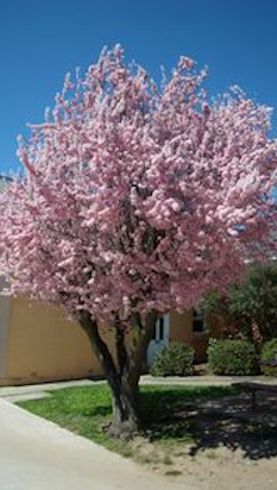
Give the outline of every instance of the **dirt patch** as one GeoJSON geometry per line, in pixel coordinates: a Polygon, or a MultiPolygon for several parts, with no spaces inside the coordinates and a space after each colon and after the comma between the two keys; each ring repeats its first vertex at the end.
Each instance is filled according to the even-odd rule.
{"type": "Polygon", "coordinates": [[[133,443],[135,458],[138,462],[143,463],[153,470],[202,490],[277,490],[277,420],[276,397],[260,394],[258,401],[258,407],[254,412],[251,408],[251,404],[248,395],[243,395],[194,404],[188,404],[181,410],[176,411],[168,420],[158,420],[156,425],[149,434],[148,438],[137,438],[133,443]],[[178,432],[176,439],[170,437],[170,430],[178,432]]]}

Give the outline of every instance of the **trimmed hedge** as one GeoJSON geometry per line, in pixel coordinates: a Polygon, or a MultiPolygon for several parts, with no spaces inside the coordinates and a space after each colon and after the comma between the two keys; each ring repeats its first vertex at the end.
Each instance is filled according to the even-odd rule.
{"type": "Polygon", "coordinates": [[[277,376],[277,338],[275,338],[271,340],[266,342],[263,346],[261,354],[261,371],[262,369],[263,374],[270,376],[277,376]]]}
{"type": "Polygon", "coordinates": [[[211,339],[208,348],[208,361],[209,367],[214,374],[221,375],[232,375],[237,376],[254,375],[259,372],[258,356],[253,344],[246,340],[237,340],[233,339],[223,340],[219,340],[211,339]]]}
{"type": "Polygon", "coordinates": [[[150,373],[154,376],[187,376],[193,374],[193,370],[194,350],[190,347],[182,343],[178,342],[171,342],[158,353],[150,370],[150,373]]]}

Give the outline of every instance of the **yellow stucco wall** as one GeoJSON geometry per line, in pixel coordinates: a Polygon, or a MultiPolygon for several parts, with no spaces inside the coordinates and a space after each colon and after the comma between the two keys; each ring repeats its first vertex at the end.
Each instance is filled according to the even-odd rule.
{"type": "MultiPolygon", "coordinates": [[[[44,304],[31,302],[25,298],[14,298],[10,300],[9,323],[6,333],[5,362],[2,367],[3,370],[5,363],[5,372],[0,373],[0,385],[32,383],[55,380],[76,379],[91,376],[102,376],[102,370],[95,356],[92,352],[89,342],[85,334],[78,325],[67,319],[61,308],[44,304]]],[[[188,311],[181,314],[173,311],[170,315],[170,328],[169,341],[173,340],[183,342],[194,347],[196,352],[196,362],[202,362],[205,358],[205,352],[208,341],[209,334],[195,334],[192,330],[192,312],[188,311]]],[[[114,355],[114,342],[113,331],[103,327],[101,334],[108,343],[114,355]]],[[[127,340],[131,341],[131,334],[127,340]]]]}
{"type": "Polygon", "coordinates": [[[223,319],[210,315],[207,320],[207,330],[203,332],[193,332],[193,315],[191,310],[180,314],[176,312],[171,313],[170,318],[170,340],[179,341],[191,346],[195,352],[194,358],[196,363],[206,362],[207,358],[207,350],[210,337],[217,338],[222,337],[224,324],[223,319]]]}
{"type": "MultiPolygon", "coordinates": [[[[4,295],[0,295],[0,379],[5,376],[6,368],[7,340],[9,329],[10,311],[11,301],[10,297],[4,295]]],[[[4,279],[0,275],[0,292],[6,285],[4,279]]]]}
{"type": "Polygon", "coordinates": [[[170,315],[170,332],[169,337],[172,342],[172,340],[176,341],[183,342],[187,344],[191,344],[193,340],[192,321],[192,311],[186,311],[183,313],[172,312],[170,315]]]}
{"type": "Polygon", "coordinates": [[[11,302],[10,319],[6,357],[6,372],[1,384],[19,384],[27,382],[33,383],[46,380],[69,379],[101,375],[101,369],[91,349],[85,334],[78,326],[65,317],[61,309],[56,307],[37,303],[32,303],[28,300],[23,298],[14,298],[11,302]]]}

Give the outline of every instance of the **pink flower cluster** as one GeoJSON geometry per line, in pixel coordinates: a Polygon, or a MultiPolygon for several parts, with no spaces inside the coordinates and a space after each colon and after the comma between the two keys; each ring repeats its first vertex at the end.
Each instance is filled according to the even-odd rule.
{"type": "Polygon", "coordinates": [[[268,108],[257,104],[235,89],[212,103],[203,88],[206,70],[198,71],[194,62],[182,57],[169,82],[160,90],[140,66],[126,66],[121,48],[117,45],[113,50],[103,53],[97,63],[91,66],[84,78],[78,77],[73,81],[67,75],[62,93],[56,96],[55,110],[48,112],[46,122],[31,127],[32,133],[28,143],[20,143],[18,154],[26,170],[23,178],[16,179],[0,196],[0,244],[1,270],[8,278],[12,292],[63,304],[72,315],[82,309],[89,311],[93,318],[112,322],[117,313],[124,319],[154,310],[163,312],[175,309],[181,310],[195,304],[211,288],[223,289],[242,272],[246,257],[262,258],[265,245],[270,247],[270,238],[277,210],[267,195],[276,181],[277,143],[267,137],[270,116],[268,108]]]}

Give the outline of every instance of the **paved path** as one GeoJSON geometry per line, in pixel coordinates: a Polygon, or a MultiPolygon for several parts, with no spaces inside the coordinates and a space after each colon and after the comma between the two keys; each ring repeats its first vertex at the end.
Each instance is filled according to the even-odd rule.
{"type": "MultiPolygon", "coordinates": [[[[277,378],[272,378],[261,376],[241,376],[237,377],[227,376],[216,376],[208,375],[181,377],[153,377],[149,375],[145,375],[141,377],[140,384],[163,384],[207,386],[228,386],[235,382],[253,381],[277,384],[277,378]]],[[[102,383],[105,381],[95,381],[88,379],[84,379],[82,380],[74,380],[70,381],[46,383],[30,385],[18,386],[0,387],[0,397],[12,402],[18,402],[16,401],[35,399],[51,396],[48,392],[53,390],[70,387],[85,386],[92,386],[96,384],[102,383]]]]}
{"type": "Polygon", "coordinates": [[[196,490],[198,488],[174,482],[174,479],[166,478],[150,472],[94,443],[60,428],[54,424],[29,413],[1,398],[0,403],[0,490],[142,490],[196,490]]]}

